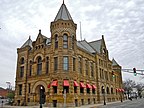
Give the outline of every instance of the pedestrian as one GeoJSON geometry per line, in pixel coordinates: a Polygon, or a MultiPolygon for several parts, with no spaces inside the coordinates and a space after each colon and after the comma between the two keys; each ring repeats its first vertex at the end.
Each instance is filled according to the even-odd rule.
{"type": "Polygon", "coordinates": [[[2,108],[3,106],[3,99],[2,101],[2,108]]]}

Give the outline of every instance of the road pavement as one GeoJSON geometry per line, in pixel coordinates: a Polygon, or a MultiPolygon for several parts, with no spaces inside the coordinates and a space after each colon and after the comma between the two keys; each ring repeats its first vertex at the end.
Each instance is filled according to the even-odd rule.
{"type": "Polygon", "coordinates": [[[140,98],[142,99],[139,98],[137,99],[133,99],[132,101],[128,100],[123,102],[111,103],[108,104],[104,106],[105,105],[100,105],[96,107],[92,107],[95,108],[144,108],[144,98],[140,98]]]}
{"type": "MultiPolygon", "coordinates": [[[[88,105],[84,105],[80,107],[75,107],[76,108],[144,108],[144,98],[140,98],[142,99],[133,99],[132,101],[128,100],[127,100],[123,102],[118,101],[116,102],[110,102],[105,105],[101,104],[96,104],[88,105]]],[[[4,105],[3,108],[39,108],[39,106],[10,106],[4,105]]],[[[45,108],[53,108],[51,107],[42,107],[45,108]]],[[[2,108],[1,105],[0,108],[2,108]]],[[[70,107],[73,108],[74,108],[74,107],[70,107]]]]}

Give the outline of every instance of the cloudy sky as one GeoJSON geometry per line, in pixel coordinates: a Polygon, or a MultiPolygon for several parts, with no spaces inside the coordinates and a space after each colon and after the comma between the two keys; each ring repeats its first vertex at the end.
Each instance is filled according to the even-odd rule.
{"type": "MultiPolygon", "coordinates": [[[[123,69],[127,68],[132,69],[134,66],[138,69],[144,69],[144,0],[85,0],[65,0],[65,3],[74,21],[74,22],[78,24],[77,35],[77,40],[80,40],[79,32],[80,30],[79,24],[81,21],[82,29],[82,38],[88,41],[96,40],[101,38],[101,35],[105,35],[104,36],[109,53],[110,59],[115,58],[116,61],[121,65],[123,69]]],[[[0,33],[0,86],[7,87],[6,82],[8,81],[12,83],[12,86],[14,86],[15,78],[16,67],[17,53],[17,48],[21,47],[24,42],[31,36],[32,40],[35,40],[38,34],[38,30],[41,29],[44,36],[51,37],[50,30],[50,22],[53,21],[62,3],[62,0],[0,0],[0,33]]],[[[135,79],[135,81],[143,81],[141,77],[139,76],[134,77],[133,74],[123,73],[123,78],[126,79],[128,78],[135,79]]]]}

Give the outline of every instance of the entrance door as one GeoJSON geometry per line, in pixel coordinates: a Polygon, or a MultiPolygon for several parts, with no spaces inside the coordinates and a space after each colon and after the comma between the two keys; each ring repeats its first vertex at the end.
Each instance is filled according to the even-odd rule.
{"type": "Polygon", "coordinates": [[[75,100],[75,106],[77,107],[78,106],[78,102],[76,98],[75,100]]]}
{"type": "Polygon", "coordinates": [[[83,106],[84,104],[84,99],[81,99],[81,102],[83,106]]]}
{"type": "Polygon", "coordinates": [[[90,99],[88,99],[88,104],[90,104],[90,99]]]}
{"type": "Polygon", "coordinates": [[[53,100],[53,107],[57,107],[57,100],[53,100]]]}

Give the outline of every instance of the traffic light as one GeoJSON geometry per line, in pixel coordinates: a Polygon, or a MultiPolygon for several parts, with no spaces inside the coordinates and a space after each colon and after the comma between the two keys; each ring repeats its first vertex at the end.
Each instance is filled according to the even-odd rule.
{"type": "Polygon", "coordinates": [[[136,68],[133,68],[134,76],[136,76],[137,75],[136,70],[136,68]]]}
{"type": "Polygon", "coordinates": [[[112,78],[115,78],[114,72],[112,70],[112,78]]]}

